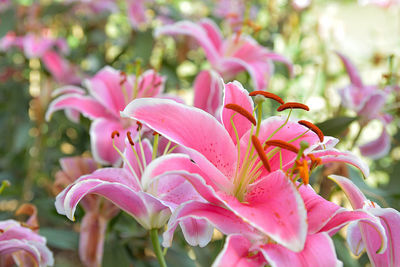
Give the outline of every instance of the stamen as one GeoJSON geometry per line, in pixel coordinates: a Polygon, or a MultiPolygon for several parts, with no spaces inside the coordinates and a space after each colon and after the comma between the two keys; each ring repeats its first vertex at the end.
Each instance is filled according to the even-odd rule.
{"type": "Polygon", "coordinates": [[[312,170],[318,166],[322,164],[322,159],[314,156],[313,154],[308,154],[308,156],[311,160],[311,163],[310,170],[312,170]]]}
{"type": "Polygon", "coordinates": [[[157,132],[153,132],[154,139],[153,142],[152,160],[154,160],[157,156],[158,148],[159,138],[159,134],[157,132]]]}
{"type": "Polygon", "coordinates": [[[268,148],[270,146],[274,146],[282,148],[297,154],[299,151],[299,149],[293,145],[284,141],[280,140],[270,140],[265,143],[264,149],[268,148]]]}
{"type": "Polygon", "coordinates": [[[309,111],[309,107],[306,105],[301,103],[295,102],[286,102],[277,108],[278,113],[279,112],[288,109],[302,109],[308,111],[309,111]]]}
{"type": "Polygon", "coordinates": [[[118,131],[114,130],[111,135],[111,138],[114,139],[116,135],[118,138],[120,135],[118,131]]]}
{"type": "Polygon", "coordinates": [[[259,157],[263,164],[266,169],[270,172],[271,172],[271,167],[268,158],[265,154],[261,144],[257,137],[254,135],[252,135],[251,140],[254,147],[259,156],[259,157]]]}
{"type": "Polygon", "coordinates": [[[324,140],[324,135],[323,133],[317,126],[310,122],[305,120],[299,120],[298,123],[308,128],[316,134],[319,138],[322,143],[324,140]]]}
{"type": "Polygon", "coordinates": [[[129,142],[131,146],[132,151],[133,151],[137,161],[140,171],[140,173],[143,173],[144,171],[141,161],[139,158],[138,154],[134,146],[135,145],[133,141],[131,136],[131,132],[129,130],[127,133],[127,137],[129,142]]]}
{"type": "Polygon", "coordinates": [[[280,103],[280,104],[284,104],[284,103],[283,99],[279,97],[279,96],[269,92],[261,91],[254,91],[249,94],[251,96],[261,95],[265,97],[266,98],[272,99],[280,103]]]}
{"type": "Polygon", "coordinates": [[[122,86],[127,80],[127,76],[125,72],[121,71],[120,74],[121,75],[120,86],[122,86]]]}
{"type": "Polygon", "coordinates": [[[143,126],[141,122],[138,121],[136,122],[137,126],[137,131],[140,131],[142,127],[143,126]]]}
{"type": "Polygon", "coordinates": [[[233,110],[237,112],[248,119],[253,125],[255,125],[257,124],[256,120],[253,115],[246,110],[240,106],[236,104],[230,103],[232,104],[227,104],[226,103],[225,108],[233,110]]]}
{"type": "Polygon", "coordinates": [[[127,137],[129,142],[131,146],[134,146],[134,143],[131,136],[131,132],[129,130],[127,133],[127,137]]]}
{"type": "Polygon", "coordinates": [[[307,185],[309,182],[309,174],[307,160],[303,159],[301,162],[298,160],[295,161],[296,165],[296,170],[300,171],[299,172],[300,177],[302,180],[303,184],[307,185]]]}

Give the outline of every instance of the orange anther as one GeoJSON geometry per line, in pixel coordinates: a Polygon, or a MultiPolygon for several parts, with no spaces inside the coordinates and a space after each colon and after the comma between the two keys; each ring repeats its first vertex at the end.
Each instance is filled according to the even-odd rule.
{"type": "Polygon", "coordinates": [[[114,130],[111,135],[111,137],[113,140],[115,136],[119,137],[120,135],[118,131],[114,130]]]}
{"type": "Polygon", "coordinates": [[[270,172],[271,172],[271,167],[268,158],[265,153],[259,140],[255,135],[252,135],[251,140],[253,145],[259,156],[259,157],[263,164],[266,169],[270,172]]]}
{"type": "Polygon", "coordinates": [[[277,108],[277,112],[278,110],[279,112],[287,109],[302,109],[308,111],[309,111],[309,107],[306,105],[301,103],[295,102],[286,102],[277,108]]]}
{"type": "Polygon", "coordinates": [[[312,123],[305,120],[299,120],[298,123],[308,128],[316,134],[319,138],[322,143],[324,139],[324,135],[323,133],[317,126],[312,123]]]}
{"type": "Polygon", "coordinates": [[[127,137],[130,144],[132,147],[134,144],[134,143],[131,136],[131,132],[129,130],[127,133],[127,137]]]}
{"type": "Polygon", "coordinates": [[[246,118],[254,125],[256,125],[256,120],[252,114],[242,107],[236,104],[230,103],[232,104],[227,104],[226,103],[225,108],[233,110],[240,114],[246,118]]]}
{"type": "Polygon", "coordinates": [[[279,97],[279,96],[269,92],[261,91],[254,91],[249,94],[251,96],[261,95],[267,98],[272,99],[280,103],[280,104],[284,104],[284,103],[283,99],[279,97]]]}
{"type": "Polygon", "coordinates": [[[299,149],[293,145],[284,141],[280,140],[270,140],[266,142],[265,145],[264,149],[265,149],[270,146],[274,146],[282,148],[297,154],[299,153],[299,149]]]}

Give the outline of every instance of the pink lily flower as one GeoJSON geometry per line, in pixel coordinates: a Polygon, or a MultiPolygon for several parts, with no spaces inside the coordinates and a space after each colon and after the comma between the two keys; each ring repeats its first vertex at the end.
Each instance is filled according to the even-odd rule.
{"type": "MultiPolygon", "coordinates": [[[[100,266],[102,261],[105,234],[108,221],[118,214],[119,209],[109,201],[103,201],[99,196],[89,195],[80,201],[82,206],[85,211],[85,215],[82,219],[80,229],[79,255],[82,262],[87,266],[100,266]]],[[[97,163],[92,158],[78,157],[69,157],[60,159],[60,163],[62,170],[56,173],[55,177],[54,190],[56,194],[60,193],[63,189],[77,180],[80,176],[94,172],[98,167],[97,163]]]]}
{"type": "Polygon", "coordinates": [[[298,267],[315,266],[341,266],[342,264],[337,258],[334,246],[330,236],[349,223],[354,223],[361,222],[373,228],[378,237],[376,245],[382,248],[386,247],[385,230],[379,221],[372,215],[362,210],[350,211],[322,198],[309,186],[302,186],[298,189],[305,204],[307,212],[308,231],[307,236],[303,250],[299,252],[294,252],[280,245],[270,241],[265,236],[261,235],[254,239],[246,238],[246,235],[233,235],[228,237],[224,248],[220,253],[213,265],[214,266],[224,266],[225,263],[231,266],[263,266],[267,265],[276,266],[294,266],[298,267]]]}
{"type": "MultiPolygon", "coordinates": [[[[88,175],[82,176],[61,192],[56,199],[56,206],[58,213],[66,215],[70,220],[74,220],[74,214],[77,204],[85,197],[96,194],[106,198],[133,217],[143,227],[148,230],[161,228],[166,224],[173,210],[183,203],[191,200],[204,201],[188,181],[182,178],[179,172],[170,174],[159,167],[161,163],[173,161],[183,157],[188,159],[186,155],[178,154],[170,154],[154,159],[153,148],[147,139],[136,141],[134,145],[132,139],[128,136],[123,157],[124,163],[122,168],[105,168],[99,169],[88,175]]],[[[211,240],[213,229],[205,220],[188,218],[180,224],[188,244],[204,246],[211,240]]]]}
{"type": "Polygon", "coordinates": [[[43,36],[39,36],[29,33],[24,36],[17,36],[14,32],[10,32],[0,40],[0,50],[6,51],[12,47],[16,47],[22,50],[27,58],[40,58],[47,52],[53,49],[53,48],[57,48],[61,53],[66,54],[69,49],[67,44],[65,40],[61,38],[56,39],[48,37],[43,36]]]}
{"type": "Polygon", "coordinates": [[[48,51],[43,54],[42,61],[46,68],[51,74],[54,79],[58,82],[62,84],[79,84],[83,81],[81,77],[83,75],[79,73],[78,67],[73,65],[68,61],[56,52],[52,51],[48,51]]]}
{"type": "Polygon", "coordinates": [[[18,222],[14,220],[8,220],[4,221],[0,221],[0,265],[5,267],[10,266],[10,267],[15,265],[23,267],[24,266],[37,266],[42,267],[49,266],[53,266],[54,262],[53,255],[46,245],[46,239],[33,231],[32,229],[23,226],[18,222]]]}
{"type": "Polygon", "coordinates": [[[146,2],[151,2],[153,1],[143,0],[127,0],[128,10],[128,17],[132,27],[135,29],[139,27],[148,23],[149,22],[149,18],[146,14],[146,2]]]}
{"type": "Polygon", "coordinates": [[[347,108],[354,110],[361,117],[360,125],[364,126],[374,119],[381,121],[383,126],[381,134],[377,139],[360,146],[360,150],[363,155],[374,159],[383,157],[389,152],[391,145],[391,139],[386,129],[387,124],[391,122],[391,115],[382,112],[389,94],[389,89],[385,87],[385,90],[379,90],[378,86],[374,86],[364,85],[356,68],[349,59],[340,53],[337,53],[344,65],[349,76],[351,83],[350,85],[340,90],[343,105],[347,108]]]}
{"type": "MultiPolygon", "coordinates": [[[[98,72],[94,77],[87,79],[84,83],[88,89],[90,95],[86,95],[83,89],[76,87],[64,87],[54,92],[55,95],[60,95],[50,104],[46,114],[46,119],[49,120],[52,113],[58,110],[66,110],[74,121],[77,119],[77,112],[90,119],[93,120],[90,130],[91,148],[94,159],[101,164],[116,164],[120,163],[120,155],[113,149],[111,135],[113,131],[118,131],[121,135],[126,136],[127,131],[136,132],[136,124],[130,120],[122,119],[120,113],[130,101],[136,98],[162,96],[165,78],[159,75],[152,70],[148,70],[138,77],[131,75],[127,75],[110,67],[105,67],[98,72]]],[[[124,143],[122,139],[118,139],[115,143],[120,150],[124,150],[124,143]]]]}
{"type": "MultiPolygon", "coordinates": [[[[168,229],[164,234],[164,246],[170,246],[175,227],[181,218],[187,216],[204,217],[225,234],[250,233],[249,228],[255,229],[290,250],[298,252],[303,249],[307,233],[306,209],[300,194],[286,171],[293,169],[297,154],[292,151],[268,146],[263,153],[255,140],[258,139],[261,145],[272,139],[288,142],[298,148],[301,141],[308,142],[309,148],[304,151],[305,157],[320,157],[320,163],[339,161],[347,162],[356,166],[368,174],[368,168],[350,153],[337,151],[332,147],[338,142],[333,138],[327,137],[322,144],[317,134],[295,121],[279,117],[273,117],[261,122],[252,118],[253,102],[248,93],[237,81],[225,85],[224,106],[221,110],[221,123],[205,111],[164,99],[137,99],[130,103],[120,115],[140,121],[173,142],[185,148],[202,173],[197,172],[201,177],[185,175],[185,177],[210,204],[187,203],[176,210],[169,221],[168,229]],[[236,110],[229,109],[227,104],[232,104],[236,110]]],[[[182,159],[174,165],[180,165],[180,169],[193,173],[192,165],[188,159],[182,159]]],[[[162,168],[171,168],[172,163],[166,164],[162,168]]]]}
{"type": "Polygon", "coordinates": [[[220,31],[215,23],[208,19],[202,19],[198,24],[188,21],[181,21],[171,25],[167,25],[156,29],[155,36],[166,35],[187,35],[195,39],[203,49],[209,62],[214,70],[218,72],[223,78],[227,80],[231,79],[240,72],[246,71],[250,74],[255,90],[261,90],[267,87],[269,78],[273,72],[273,66],[272,61],[279,61],[285,64],[292,73],[292,66],[288,59],[280,55],[270,51],[264,47],[259,45],[256,41],[249,36],[244,36],[238,33],[224,40],[220,31]]]}
{"type": "Polygon", "coordinates": [[[353,222],[349,225],[347,237],[347,240],[351,250],[355,255],[360,255],[365,249],[373,266],[392,267],[400,265],[400,214],[398,211],[391,208],[381,208],[378,204],[367,199],[363,193],[358,189],[352,181],[344,177],[335,175],[331,175],[330,178],[340,186],[345,193],[354,209],[361,209],[377,217],[384,227],[385,235],[387,238],[387,247],[383,248],[379,246],[379,240],[380,236],[376,232],[374,227],[363,222],[353,222]]]}

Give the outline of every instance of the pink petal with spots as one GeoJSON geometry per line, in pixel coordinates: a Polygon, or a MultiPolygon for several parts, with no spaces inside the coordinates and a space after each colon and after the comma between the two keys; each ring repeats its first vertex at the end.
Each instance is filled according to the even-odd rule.
{"type": "Polygon", "coordinates": [[[227,237],[223,250],[219,254],[211,267],[222,267],[226,266],[239,267],[260,267],[266,265],[266,261],[262,255],[256,251],[256,255],[252,255],[250,254],[252,243],[244,237],[239,235],[231,235],[227,237]]]}
{"type": "Polygon", "coordinates": [[[224,87],[222,79],[216,72],[212,71],[208,71],[204,70],[199,73],[196,78],[194,82],[194,106],[207,112],[211,114],[216,117],[217,115],[217,111],[221,104],[222,94],[223,87],[224,87]]]}
{"type": "Polygon", "coordinates": [[[283,246],[295,251],[301,251],[303,248],[308,228],[306,219],[307,215],[303,201],[295,186],[282,171],[276,171],[250,185],[242,203],[233,197],[226,197],[225,201],[230,209],[237,215],[264,234],[283,246]]]}
{"type": "Polygon", "coordinates": [[[223,106],[221,114],[221,120],[226,130],[227,130],[235,144],[239,142],[237,141],[249,130],[253,124],[245,117],[238,113],[233,110],[225,108],[225,105],[230,104],[235,104],[243,108],[251,114],[253,114],[254,107],[253,102],[248,92],[239,82],[235,81],[225,85],[223,106]],[[238,136],[237,138],[235,132],[234,128],[237,132],[238,136]],[[233,122],[235,129],[232,125],[231,121],[233,122]],[[237,114],[234,116],[232,115],[237,114]]]}
{"type": "MultiPolygon", "coordinates": [[[[128,105],[122,114],[123,116],[132,118],[140,121],[170,140],[191,150],[191,156],[196,163],[206,172],[202,167],[209,169],[214,168],[203,159],[205,158],[221,172],[228,177],[233,177],[234,165],[237,159],[237,155],[235,147],[229,135],[218,121],[209,114],[204,111],[177,103],[175,101],[163,99],[144,99],[135,100],[128,105]]],[[[223,187],[231,186],[227,177],[220,175],[214,178],[214,184],[223,187]]]]}
{"type": "Polygon", "coordinates": [[[333,242],[329,236],[325,233],[321,233],[317,234],[311,235],[308,236],[303,250],[297,253],[289,250],[278,244],[268,244],[261,247],[261,251],[268,262],[273,267],[306,267],[310,266],[321,267],[329,267],[342,266],[342,263],[338,260],[333,242]]]}

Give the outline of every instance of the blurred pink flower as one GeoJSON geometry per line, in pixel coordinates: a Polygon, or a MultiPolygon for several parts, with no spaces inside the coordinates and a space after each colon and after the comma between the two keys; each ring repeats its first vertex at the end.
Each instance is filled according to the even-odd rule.
{"type": "Polygon", "coordinates": [[[10,0],[0,0],[0,12],[2,12],[6,10],[12,5],[12,1],[10,0]]]}
{"type": "Polygon", "coordinates": [[[56,52],[52,51],[48,51],[43,54],[42,61],[46,68],[57,82],[63,84],[81,84],[83,74],[80,73],[79,68],[71,63],[61,56],[56,52]]]}
{"type": "Polygon", "coordinates": [[[198,24],[188,21],[181,21],[174,24],[161,27],[155,30],[155,36],[166,35],[187,35],[195,39],[203,49],[213,69],[220,73],[223,78],[227,80],[231,79],[240,72],[247,71],[252,78],[255,90],[261,90],[267,88],[269,78],[273,72],[273,66],[272,61],[279,61],[284,63],[288,68],[291,74],[292,70],[292,66],[288,59],[267,49],[259,44],[249,36],[244,36],[238,33],[224,40],[220,31],[215,23],[208,19],[202,19],[198,24]]]}
{"type": "MultiPolygon", "coordinates": [[[[122,168],[106,168],[100,169],[88,175],[81,176],[56,197],[56,206],[58,213],[66,215],[69,219],[74,220],[74,214],[77,204],[85,197],[95,194],[105,197],[130,215],[147,230],[158,229],[165,225],[174,209],[182,203],[192,200],[203,201],[191,184],[180,176],[178,172],[169,175],[168,170],[163,170],[164,162],[172,162],[188,156],[181,154],[171,154],[160,157],[153,160],[151,143],[146,139],[140,140],[140,136],[132,146],[133,139],[129,139],[125,141],[124,163],[122,168]]],[[[190,218],[181,223],[182,230],[188,242],[192,245],[199,245],[203,246],[210,241],[213,228],[203,219],[196,220],[190,218]]]]}
{"type": "Polygon", "coordinates": [[[335,175],[331,175],[330,178],[338,184],[347,196],[353,208],[358,210],[362,209],[379,219],[384,228],[385,232],[385,239],[387,239],[387,246],[381,247],[379,241],[381,237],[375,229],[377,228],[363,222],[353,222],[349,225],[347,238],[351,251],[358,256],[365,250],[366,250],[373,266],[384,267],[391,267],[400,266],[400,214],[398,211],[391,208],[381,208],[378,204],[367,199],[357,186],[350,180],[344,177],[335,175]]]}
{"type": "Polygon", "coordinates": [[[42,267],[54,265],[53,253],[46,247],[46,239],[33,231],[32,229],[22,226],[21,223],[13,220],[7,220],[5,221],[0,221],[0,266],[14,266],[14,264],[21,267],[30,266],[37,266],[42,267]]]}
{"type": "MultiPolygon", "coordinates": [[[[120,155],[113,149],[111,136],[112,132],[116,130],[125,136],[128,131],[136,132],[136,124],[130,120],[122,119],[120,113],[130,101],[136,98],[160,96],[167,96],[162,94],[164,87],[165,78],[161,76],[152,70],[148,70],[138,77],[131,75],[127,75],[110,67],[104,67],[95,76],[84,81],[84,83],[88,89],[90,95],[86,95],[84,90],[78,87],[67,86],[55,91],[53,95],[59,95],[49,106],[46,115],[46,119],[49,120],[52,113],[58,110],[66,110],[69,117],[76,121],[78,112],[92,120],[90,131],[92,153],[95,160],[103,164],[116,164],[120,163],[120,155]]],[[[114,144],[121,150],[125,147],[122,139],[117,139],[114,144]]]]}
{"type": "Polygon", "coordinates": [[[205,111],[164,99],[137,99],[130,103],[120,115],[140,121],[166,138],[185,148],[199,170],[195,171],[189,159],[173,163],[180,168],[199,175],[184,176],[210,204],[194,202],[187,203],[176,210],[170,219],[168,228],[164,235],[164,247],[171,244],[173,231],[181,219],[189,217],[204,217],[225,234],[252,233],[255,229],[284,247],[297,252],[302,250],[307,234],[307,225],[305,205],[294,183],[286,172],[294,167],[297,154],[285,149],[280,150],[271,145],[263,149],[256,145],[255,138],[263,146],[271,138],[290,143],[295,148],[300,146],[300,142],[307,142],[310,146],[304,151],[305,159],[320,158],[320,163],[336,161],[348,162],[368,173],[368,168],[354,156],[347,152],[341,152],[332,148],[338,141],[327,136],[322,144],[318,135],[295,121],[278,117],[273,117],[258,123],[259,130],[255,129],[256,119],[249,120],[254,109],[253,102],[248,93],[237,81],[224,86],[224,105],[221,111],[221,123],[205,111]],[[239,108],[240,114],[226,106],[228,103],[239,108]]]}
{"type": "Polygon", "coordinates": [[[149,18],[146,14],[146,4],[154,1],[144,0],[127,0],[128,10],[128,17],[132,27],[136,29],[137,28],[141,25],[145,25],[149,22],[149,18]]]}
{"type": "MultiPolygon", "coordinates": [[[[119,211],[119,209],[109,201],[105,201],[98,196],[94,195],[89,195],[79,201],[85,211],[85,214],[81,221],[80,232],[79,253],[81,261],[87,266],[100,266],[102,261],[105,233],[108,221],[114,217],[119,211]]],[[[56,178],[54,185],[54,193],[58,194],[65,188],[76,181],[81,176],[94,172],[98,167],[97,163],[92,158],[78,157],[69,157],[60,159],[60,163],[62,170],[58,171],[55,176],[56,178]]]]}
{"type": "Polygon", "coordinates": [[[337,52],[345,67],[350,79],[351,83],[350,85],[340,90],[339,92],[342,99],[342,103],[345,107],[355,111],[360,118],[360,123],[361,127],[365,126],[372,120],[376,119],[382,122],[383,128],[380,137],[366,144],[360,146],[360,150],[363,155],[373,158],[379,158],[384,156],[389,152],[391,144],[390,140],[390,136],[387,132],[386,127],[391,120],[391,116],[388,114],[383,112],[390,90],[388,87],[381,91],[378,86],[364,85],[356,68],[349,59],[342,54],[337,52]]]}

